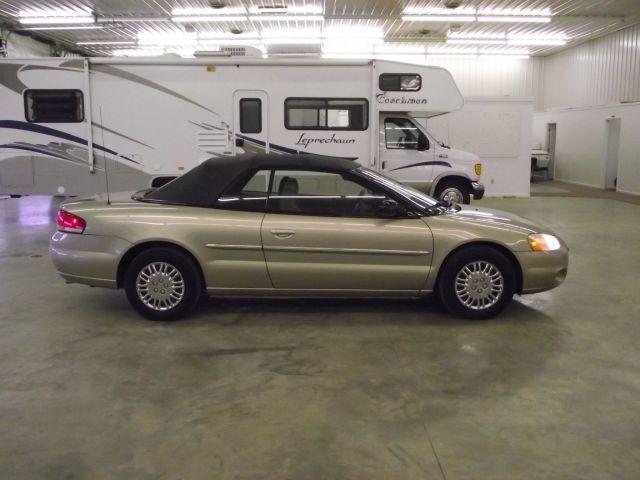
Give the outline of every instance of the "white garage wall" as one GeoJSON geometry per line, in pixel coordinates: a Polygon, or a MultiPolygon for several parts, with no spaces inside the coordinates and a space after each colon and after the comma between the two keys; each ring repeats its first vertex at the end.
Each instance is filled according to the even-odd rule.
{"type": "MultiPolygon", "coordinates": [[[[429,57],[427,64],[440,66],[449,70],[452,74],[462,93],[466,97],[475,97],[479,96],[494,97],[504,96],[541,98],[540,91],[543,69],[543,58],[534,57],[527,59],[501,58],[492,57],[480,58],[473,58],[429,57]]],[[[538,109],[543,107],[539,104],[538,109]]]]}
{"type": "Polygon", "coordinates": [[[556,108],[596,106],[624,102],[640,102],[640,25],[636,25],[544,58],[543,91],[543,109],[556,108]]]}
{"type": "Polygon", "coordinates": [[[7,57],[12,58],[43,57],[51,56],[50,46],[42,42],[37,41],[30,37],[14,33],[10,33],[8,36],[6,45],[7,57]]]}
{"type": "Polygon", "coordinates": [[[463,108],[459,111],[427,120],[427,129],[437,138],[443,140],[452,147],[479,155],[483,166],[481,180],[485,187],[487,196],[530,196],[530,151],[532,130],[533,98],[529,97],[519,98],[497,97],[467,97],[463,108]]]}
{"type": "Polygon", "coordinates": [[[604,188],[604,165],[606,142],[606,118],[616,117],[621,118],[621,127],[618,178],[618,190],[640,195],[640,102],[640,86],[640,25],[636,25],[545,58],[544,63],[542,103],[546,110],[534,114],[533,143],[546,145],[546,123],[556,123],[555,177],[560,180],[604,188]]]}
{"type": "Polygon", "coordinates": [[[548,123],[556,123],[556,136],[555,179],[597,187],[604,188],[604,172],[607,132],[606,119],[616,117],[621,119],[620,145],[618,173],[618,190],[630,193],[640,194],[640,103],[622,105],[539,112],[534,115],[533,143],[546,145],[546,131],[548,123]]]}

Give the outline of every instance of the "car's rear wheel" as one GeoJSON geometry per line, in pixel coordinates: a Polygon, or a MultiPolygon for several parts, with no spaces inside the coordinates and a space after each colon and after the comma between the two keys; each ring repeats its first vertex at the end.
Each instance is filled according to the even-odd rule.
{"type": "Polygon", "coordinates": [[[516,275],[514,267],[506,256],[497,250],[490,247],[478,246],[465,248],[453,254],[446,262],[441,273],[438,286],[439,295],[447,309],[456,316],[473,319],[486,319],[497,315],[512,299],[516,286],[516,275]]]}
{"type": "Polygon", "coordinates": [[[136,256],[127,267],[124,279],[124,286],[129,303],[143,316],[152,320],[176,320],[186,315],[197,305],[202,293],[202,284],[199,271],[191,258],[177,249],[161,247],[154,247],[143,251],[136,256]]]}
{"type": "Polygon", "coordinates": [[[451,203],[464,204],[469,204],[471,197],[471,191],[469,186],[465,181],[454,179],[449,180],[445,179],[438,184],[436,189],[435,196],[437,199],[451,203]]]}

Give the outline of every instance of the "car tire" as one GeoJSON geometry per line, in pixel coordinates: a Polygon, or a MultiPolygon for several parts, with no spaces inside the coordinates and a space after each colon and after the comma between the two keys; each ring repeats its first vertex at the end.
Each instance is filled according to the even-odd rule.
{"type": "Polygon", "coordinates": [[[494,248],[483,246],[470,246],[454,253],[446,262],[442,268],[437,287],[440,298],[447,309],[455,316],[471,319],[486,319],[496,316],[511,300],[516,290],[516,273],[514,267],[506,256],[494,248]]]}
{"type": "Polygon", "coordinates": [[[128,300],[134,309],[143,316],[151,320],[169,321],[176,320],[185,316],[193,310],[202,296],[203,288],[200,271],[194,261],[186,254],[177,249],[164,247],[154,247],[143,251],[133,258],[126,269],[124,277],[124,286],[128,300]]]}
{"type": "Polygon", "coordinates": [[[436,189],[435,196],[437,199],[445,201],[448,199],[456,203],[470,204],[471,196],[471,191],[469,185],[462,180],[453,179],[449,180],[445,179],[438,184],[436,189]]]}

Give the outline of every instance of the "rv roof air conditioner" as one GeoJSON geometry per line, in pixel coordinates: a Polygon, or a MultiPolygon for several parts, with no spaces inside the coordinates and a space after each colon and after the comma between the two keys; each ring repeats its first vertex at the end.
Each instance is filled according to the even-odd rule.
{"type": "Polygon", "coordinates": [[[229,46],[221,45],[220,50],[223,52],[227,52],[233,57],[262,57],[262,52],[258,48],[251,46],[247,46],[231,45],[229,46]]]}
{"type": "Polygon", "coordinates": [[[193,53],[194,57],[229,57],[232,55],[228,52],[224,51],[196,51],[193,53]]]}

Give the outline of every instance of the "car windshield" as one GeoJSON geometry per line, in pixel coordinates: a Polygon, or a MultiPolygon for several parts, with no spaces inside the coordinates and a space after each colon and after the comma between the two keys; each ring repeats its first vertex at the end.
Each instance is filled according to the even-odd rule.
{"type": "Polygon", "coordinates": [[[392,190],[406,199],[420,209],[432,213],[441,213],[438,211],[440,207],[447,207],[447,205],[433,198],[426,194],[372,170],[360,167],[357,171],[366,177],[392,190]]]}

